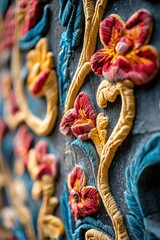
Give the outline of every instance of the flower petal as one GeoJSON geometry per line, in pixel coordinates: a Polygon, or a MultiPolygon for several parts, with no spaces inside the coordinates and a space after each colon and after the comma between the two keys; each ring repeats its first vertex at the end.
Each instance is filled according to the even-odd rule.
{"type": "Polygon", "coordinates": [[[47,143],[43,140],[42,140],[38,142],[35,147],[35,156],[37,160],[37,161],[41,161],[43,156],[47,153],[47,148],[48,150],[47,143]]]}
{"type": "Polygon", "coordinates": [[[57,162],[55,157],[53,156],[51,155],[53,154],[47,154],[43,160],[43,161],[38,167],[37,165],[38,169],[38,173],[37,174],[36,179],[41,179],[43,175],[49,175],[53,177],[54,178],[55,178],[57,173],[56,168],[56,164],[57,162]]]}
{"type": "Polygon", "coordinates": [[[31,50],[27,53],[26,57],[27,63],[27,67],[29,71],[31,71],[34,65],[40,60],[39,57],[38,52],[34,49],[35,50],[31,50]]]}
{"type": "Polygon", "coordinates": [[[110,62],[113,56],[114,52],[112,50],[108,49],[102,49],[98,51],[91,57],[91,59],[90,64],[91,62],[91,68],[94,73],[100,76],[102,76],[102,69],[105,64],[107,68],[110,64],[110,62]]]}
{"type": "MultiPolygon", "coordinates": [[[[38,75],[35,83],[34,84],[34,85],[32,89],[30,88],[29,88],[32,94],[35,95],[40,92],[43,88],[49,76],[50,72],[51,71],[46,71],[42,72],[38,75]]],[[[28,80],[26,80],[32,83],[34,81],[34,78],[33,81],[30,79],[28,80]]],[[[31,77],[30,74],[29,77],[31,77]]]]}
{"type": "Polygon", "coordinates": [[[85,217],[86,215],[86,214],[83,208],[83,204],[82,203],[78,203],[74,202],[73,203],[69,203],[71,207],[71,211],[76,221],[81,217],[85,217]]]}
{"type": "Polygon", "coordinates": [[[151,15],[148,11],[144,9],[141,9],[139,10],[131,16],[131,18],[127,21],[125,26],[128,31],[127,34],[130,38],[135,40],[135,47],[137,48],[143,45],[144,44],[148,43],[152,30],[152,19],[151,15]]]}
{"type": "Polygon", "coordinates": [[[101,22],[100,27],[100,38],[103,45],[109,47],[113,46],[121,35],[123,28],[124,30],[124,25],[125,25],[123,21],[119,16],[115,14],[112,14],[109,16],[101,22]]]}
{"type": "MultiPolygon", "coordinates": [[[[40,9],[41,10],[39,6],[39,2],[38,4],[37,0],[30,0],[29,1],[29,2],[25,4],[27,4],[26,8],[25,19],[24,25],[22,29],[22,35],[25,35],[28,31],[29,30],[35,26],[38,21],[40,17],[40,11],[41,13],[40,9]]],[[[23,9],[23,6],[22,7],[23,9]]]]}
{"type": "Polygon", "coordinates": [[[94,109],[91,104],[89,96],[86,93],[82,92],[78,95],[78,96],[75,101],[74,107],[78,113],[80,118],[85,119],[90,119],[94,120],[96,117],[96,113],[94,109]]]}
{"type": "Polygon", "coordinates": [[[115,82],[120,81],[127,79],[126,77],[128,72],[131,71],[131,66],[128,60],[124,56],[121,56],[117,57],[114,61],[109,67],[103,66],[103,76],[106,80],[115,82]]]}
{"type": "Polygon", "coordinates": [[[147,45],[145,45],[138,49],[137,53],[136,51],[137,56],[140,60],[140,64],[138,64],[135,66],[133,65],[132,71],[129,72],[127,78],[130,79],[137,85],[145,84],[151,81],[156,75],[158,71],[159,67],[159,56],[157,51],[154,47],[147,45]]]}
{"type": "MultiPolygon", "coordinates": [[[[87,94],[82,92],[82,93],[79,94],[75,101],[74,108],[68,111],[63,117],[60,125],[60,129],[61,133],[65,135],[69,135],[74,134],[79,138],[78,133],[81,135],[85,134],[84,130],[85,130],[87,126],[84,127],[84,124],[87,123],[89,128],[92,127],[94,127],[95,122],[94,120],[96,117],[96,113],[94,109],[91,104],[90,100],[87,94]],[[83,131],[81,132],[80,133],[80,128],[83,131]],[[82,126],[82,127],[80,126],[81,124],[82,126]],[[77,128],[76,126],[77,124],[77,128]],[[73,133],[72,131],[73,129],[73,133]]],[[[87,132],[88,134],[88,129],[87,132]]]]}
{"type": "Polygon", "coordinates": [[[74,135],[81,140],[85,140],[88,139],[88,135],[90,131],[94,126],[92,122],[90,121],[87,122],[89,123],[86,123],[82,121],[82,123],[81,124],[77,124],[71,127],[71,129],[74,135]]]}
{"type": "Polygon", "coordinates": [[[44,155],[43,159],[43,163],[47,164],[51,171],[50,170],[50,175],[55,178],[57,174],[57,157],[56,159],[55,155],[51,154],[48,154],[44,155]]]}
{"type": "Polygon", "coordinates": [[[17,134],[14,140],[14,151],[15,155],[19,158],[23,158],[23,162],[26,164],[27,164],[28,158],[28,153],[31,148],[33,141],[33,137],[29,132],[27,127],[25,126],[27,125],[21,125],[18,130],[17,134]]]}
{"type": "Polygon", "coordinates": [[[53,53],[52,52],[48,52],[46,56],[46,60],[45,61],[41,67],[41,70],[51,70],[54,66],[53,53]]]}
{"type": "Polygon", "coordinates": [[[83,169],[80,166],[76,165],[73,170],[68,176],[68,187],[70,192],[73,188],[75,188],[80,191],[85,185],[86,184],[86,180],[83,169]]]}
{"type": "Polygon", "coordinates": [[[97,189],[94,187],[86,186],[88,187],[84,187],[81,192],[82,196],[83,208],[87,216],[88,215],[92,214],[98,211],[99,202],[99,198],[97,189]]]}
{"type": "Polygon", "coordinates": [[[71,127],[75,121],[76,119],[77,121],[77,111],[74,109],[70,109],[72,110],[67,111],[65,115],[64,115],[60,124],[60,132],[65,135],[72,135],[71,127]]]}
{"type": "Polygon", "coordinates": [[[36,178],[37,179],[41,179],[43,175],[52,175],[52,172],[50,166],[49,166],[44,163],[40,165],[39,164],[38,172],[36,178]]]}
{"type": "Polygon", "coordinates": [[[108,69],[103,69],[103,74],[104,78],[114,82],[121,81],[127,79],[128,79],[134,82],[134,84],[139,85],[147,83],[153,79],[157,73],[158,72],[159,62],[159,58],[158,53],[154,47],[147,45],[143,46],[136,51],[137,52],[134,51],[129,55],[127,57],[121,56],[118,57],[108,69]]]}
{"type": "Polygon", "coordinates": [[[48,54],[49,49],[48,45],[47,40],[46,38],[41,38],[37,44],[36,45],[36,49],[38,53],[39,51],[40,61],[42,63],[44,63],[47,57],[47,52],[48,54]]]}

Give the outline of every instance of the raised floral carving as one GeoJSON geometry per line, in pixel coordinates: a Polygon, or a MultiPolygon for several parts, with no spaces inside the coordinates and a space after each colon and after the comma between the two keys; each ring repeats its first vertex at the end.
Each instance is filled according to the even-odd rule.
{"type": "Polygon", "coordinates": [[[28,52],[27,57],[27,63],[28,73],[27,82],[28,88],[31,94],[35,97],[45,97],[46,101],[46,112],[45,117],[41,118],[36,116],[30,109],[26,98],[24,90],[24,86],[20,79],[21,79],[20,70],[21,72],[20,50],[18,46],[14,49],[13,54],[15,58],[15,61],[13,61],[13,75],[15,90],[18,97],[19,104],[22,111],[24,115],[24,120],[29,127],[38,135],[45,135],[49,134],[51,130],[52,130],[56,120],[58,111],[57,103],[58,101],[58,90],[56,72],[52,69],[54,65],[53,62],[53,54],[49,50],[48,42],[46,38],[41,38],[39,42],[36,44],[35,49],[28,52]],[[16,57],[19,56],[19,58],[16,57]]]}
{"type": "Polygon", "coordinates": [[[102,21],[100,25],[100,38],[104,48],[98,51],[92,56],[91,61],[91,67],[93,72],[100,76],[102,76],[107,80],[115,82],[125,80],[127,79],[132,81],[136,85],[147,83],[157,74],[159,62],[158,52],[155,48],[149,45],[145,45],[149,41],[152,30],[152,19],[150,14],[146,9],[141,9],[134,14],[133,14],[129,20],[125,23],[118,15],[112,14],[102,21]]]}
{"type": "Polygon", "coordinates": [[[27,55],[27,65],[29,72],[29,74],[27,80],[27,84],[30,91],[32,95],[40,96],[44,96],[47,84],[48,83],[49,85],[49,79],[50,81],[53,77],[52,75],[53,73],[51,69],[54,67],[53,59],[53,55],[51,51],[50,53],[48,49],[48,44],[46,39],[44,38],[42,38],[37,44],[34,50],[31,50],[27,55]]]}
{"type": "MultiPolygon", "coordinates": [[[[112,221],[115,232],[115,239],[128,239],[128,234],[125,228],[122,215],[118,209],[115,201],[110,191],[109,178],[109,169],[118,148],[121,145],[128,135],[133,125],[133,121],[135,116],[135,105],[133,87],[134,89],[134,84],[139,85],[147,83],[153,79],[158,72],[159,62],[159,58],[157,50],[153,47],[149,45],[144,45],[148,43],[152,29],[152,21],[150,13],[144,9],[139,9],[125,24],[123,21],[118,15],[112,14],[102,21],[100,28],[100,35],[101,41],[104,46],[104,48],[95,53],[92,57],[90,63],[91,63],[91,67],[94,73],[105,78],[98,87],[97,96],[97,102],[100,108],[107,108],[107,102],[114,102],[119,94],[121,96],[122,106],[120,116],[116,125],[107,142],[100,151],[100,163],[98,171],[97,181],[98,189],[107,212],[112,221]]],[[[107,125],[108,120],[106,120],[107,125]]]]}
{"type": "Polygon", "coordinates": [[[82,140],[85,140],[89,138],[89,133],[91,129],[95,127],[95,123],[96,113],[94,109],[91,104],[89,97],[86,93],[82,92],[77,96],[77,97],[75,101],[74,108],[67,111],[62,120],[60,126],[60,131],[65,135],[74,135],[78,138],[82,140]]]}
{"type": "Polygon", "coordinates": [[[37,179],[41,179],[43,175],[48,175],[54,178],[56,177],[57,169],[57,161],[56,157],[52,154],[47,153],[48,150],[47,145],[45,141],[41,140],[42,141],[39,141],[35,147],[35,149],[32,149],[29,154],[29,160],[27,165],[31,176],[34,180],[37,179]]]}
{"type": "Polygon", "coordinates": [[[83,169],[80,166],[76,165],[72,172],[68,175],[68,187],[70,196],[69,197],[69,202],[71,209],[71,211],[76,221],[81,217],[85,217],[88,215],[90,215],[97,212],[98,210],[99,203],[99,199],[98,192],[96,188],[91,186],[86,186],[86,180],[83,169]]]}
{"type": "Polygon", "coordinates": [[[43,3],[42,1],[34,0],[17,0],[17,10],[18,30],[18,34],[16,34],[17,39],[19,42],[19,49],[27,51],[35,47],[36,44],[42,37],[46,35],[47,31],[49,30],[50,16],[50,11],[49,4],[43,3]]]}
{"type": "Polygon", "coordinates": [[[19,0],[18,7],[19,5],[19,11],[24,12],[24,23],[22,29],[22,35],[25,35],[30,29],[34,27],[39,20],[41,15],[41,9],[37,0],[19,0]]]}
{"type": "Polygon", "coordinates": [[[39,212],[38,219],[38,234],[40,240],[46,239],[48,237],[55,239],[59,237],[64,234],[64,227],[62,221],[57,217],[52,215],[58,203],[58,199],[53,196],[55,188],[55,181],[57,173],[57,158],[52,154],[47,153],[48,149],[47,143],[43,139],[37,143],[34,149],[31,149],[29,153],[29,160],[27,164],[27,167],[32,179],[35,181],[33,185],[32,192],[32,196],[34,200],[38,200],[42,197],[42,204],[39,212]]]}
{"type": "Polygon", "coordinates": [[[15,171],[18,175],[22,175],[24,173],[26,164],[28,163],[28,154],[30,149],[31,149],[33,142],[33,137],[31,133],[29,133],[28,128],[25,126],[27,125],[21,125],[19,128],[17,133],[15,137],[13,142],[14,148],[14,152],[16,159],[14,167],[15,171]]]}
{"type": "Polygon", "coordinates": [[[21,125],[19,128],[15,138],[14,139],[14,152],[16,157],[20,159],[26,164],[28,163],[28,153],[32,146],[33,140],[33,136],[29,132],[27,127],[25,126],[27,125],[21,125]]]}

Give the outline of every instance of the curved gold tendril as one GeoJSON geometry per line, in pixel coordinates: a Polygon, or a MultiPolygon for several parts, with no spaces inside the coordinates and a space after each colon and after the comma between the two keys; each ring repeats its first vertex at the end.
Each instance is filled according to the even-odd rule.
{"type": "Polygon", "coordinates": [[[47,135],[52,129],[55,123],[57,116],[57,111],[58,113],[57,106],[58,95],[57,84],[57,80],[56,75],[54,71],[51,72],[44,87],[42,96],[45,96],[47,104],[46,116],[43,120],[34,115],[31,112],[28,106],[24,91],[23,81],[20,77],[21,63],[20,56],[20,52],[18,48],[19,47],[15,47],[14,46],[12,60],[13,58],[12,70],[12,74],[14,81],[14,85],[18,103],[20,108],[24,115],[24,119],[27,125],[38,135],[47,135]]]}
{"type": "Polygon", "coordinates": [[[92,0],[83,0],[83,4],[85,19],[85,28],[84,39],[83,48],[81,54],[81,55],[78,66],[71,83],[68,91],[67,96],[65,107],[65,112],[71,108],[72,108],[77,94],[79,91],[87,75],[91,70],[90,61],[90,59],[94,52],[96,45],[96,41],[98,33],[99,25],[103,15],[105,9],[107,4],[107,0],[97,0],[95,8],[94,5],[94,1],[92,0]]]}
{"type": "MultiPolygon", "coordinates": [[[[19,38],[22,26],[23,26],[23,11],[22,13],[18,11],[17,12],[16,19],[15,40],[15,44],[13,48],[12,56],[11,69],[12,75],[14,82],[14,86],[19,106],[24,115],[24,120],[29,127],[38,135],[46,135],[50,133],[50,132],[53,128],[57,117],[58,109],[58,90],[56,72],[50,69],[50,73],[44,86],[42,91],[39,96],[43,96],[46,98],[47,106],[45,118],[43,120],[34,115],[30,110],[27,101],[24,90],[24,84],[22,80],[20,75],[21,71],[21,55],[19,47],[19,38]]],[[[45,45],[43,48],[48,48],[48,46],[47,39],[42,39],[39,41],[45,41],[45,45]]],[[[42,48],[42,54],[44,53],[42,48]]],[[[18,0],[17,1],[17,7],[18,5],[18,0]]],[[[48,54],[50,53],[49,51],[48,54]]],[[[46,64],[45,62],[44,65],[46,64]]],[[[42,68],[44,67],[43,65],[42,68]]]]}
{"type": "Polygon", "coordinates": [[[47,239],[47,237],[49,237],[53,239],[56,239],[64,234],[64,226],[62,222],[58,217],[52,215],[55,209],[58,204],[58,200],[56,197],[52,197],[54,192],[54,183],[55,185],[53,178],[47,175],[44,175],[41,180],[35,182],[33,186],[32,192],[32,196],[34,200],[38,200],[41,196],[42,194],[42,203],[38,216],[38,231],[39,239],[42,240],[47,239]]]}
{"type": "Polygon", "coordinates": [[[122,106],[119,120],[107,142],[103,148],[101,155],[100,165],[98,171],[97,182],[99,191],[103,202],[107,212],[111,219],[114,227],[115,233],[115,240],[128,240],[129,238],[126,230],[124,225],[123,218],[110,191],[109,180],[108,173],[113,159],[118,148],[123,142],[128,135],[132,127],[135,114],[135,105],[133,89],[133,83],[128,80],[121,82],[116,83],[111,83],[106,80],[104,80],[100,85],[97,92],[97,99],[98,105],[102,108],[107,108],[107,102],[114,102],[118,94],[120,94],[122,101],[122,106]]]}

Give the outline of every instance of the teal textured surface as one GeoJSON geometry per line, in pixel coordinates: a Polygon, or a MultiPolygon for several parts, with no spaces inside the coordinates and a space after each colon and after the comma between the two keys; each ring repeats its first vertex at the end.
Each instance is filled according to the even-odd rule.
{"type": "Polygon", "coordinates": [[[66,97],[66,93],[69,86],[71,80],[69,66],[70,68],[70,62],[74,55],[74,51],[75,49],[78,45],[79,44],[82,33],[83,19],[84,19],[83,12],[83,7],[82,0],[75,1],[73,0],[60,0],[60,9],[59,18],[60,22],[66,29],[62,34],[61,36],[60,43],[61,52],[59,53],[58,64],[58,71],[59,85],[60,107],[63,107],[65,102],[66,97]]]}
{"type": "Polygon", "coordinates": [[[146,239],[144,240],[155,239],[160,239],[160,230],[156,226],[160,220],[159,211],[160,213],[160,207],[158,198],[158,192],[160,192],[160,187],[158,178],[157,171],[160,167],[160,134],[155,134],[157,135],[152,136],[146,144],[142,146],[140,150],[135,157],[135,159],[126,170],[126,178],[127,190],[125,194],[126,199],[130,212],[127,217],[129,222],[130,227],[137,240],[146,239]]]}

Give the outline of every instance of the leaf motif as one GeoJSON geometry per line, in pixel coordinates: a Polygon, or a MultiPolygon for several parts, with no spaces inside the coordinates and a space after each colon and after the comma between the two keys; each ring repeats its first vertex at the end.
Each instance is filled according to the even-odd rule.
{"type": "MultiPolygon", "coordinates": [[[[149,191],[145,189],[145,192],[143,187],[143,179],[145,179],[145,188],[147,187],[147,181],[149,178],[152,179],[152,172],[153,168],[157,168],[158,164],[160,164],[160,135],[157,134],[151,138],[147,143],[141,147],[140,151],[136,154],[135,159],[126,170],[126,180],[127,190],[125,194],[126,201],[130,212],[127,217],[131,230],[135,236],[137,240],[152,239],[159,239],[155,237],[160,233],[155,233],[152,228],[153,224],[149,225],[149,221],[148,216],[152,216],[152,220],[154,223],[154,215],[158,209],[156,205],[154,209],[154,204],[150,206],[149,211],[150,212],[146,212],[146,206],[144,205],[149,202],[145,202],[148,197],[149,191]],[[151,174],[146,179],[146,173],[151,174]],[[145,195],[143,194],[143,190],[145,193],[145,195]]],[[[153,194],[154,192],[153,185],[149,182],[151,186],[148,188],[152,188],[152,201],[154,202],[154,196],[156,200],[156,196],[153,194]]]]}
{"type": "Polygon", "coordinates": [[[61,39],[60,42],[60,46],[62,49],[59,55],[58,64],[59,85],[60,99],[60,106],[63,107],[65,101],[67,88],[69,87],[69,85],[71,77],[69,71],[69,67],[70,59],[73,58],[74,54],[74,50],[79,44],[81,37],[83,31],[82,31],[84,15],[83,17],[83,5],[81,0],[74,1],[68,0],[70,1],[62,0],[60,2],[60,12],[59,16],[60,22],[65,28],[66,26],[66,31],[62,33],[61,39]]]}

